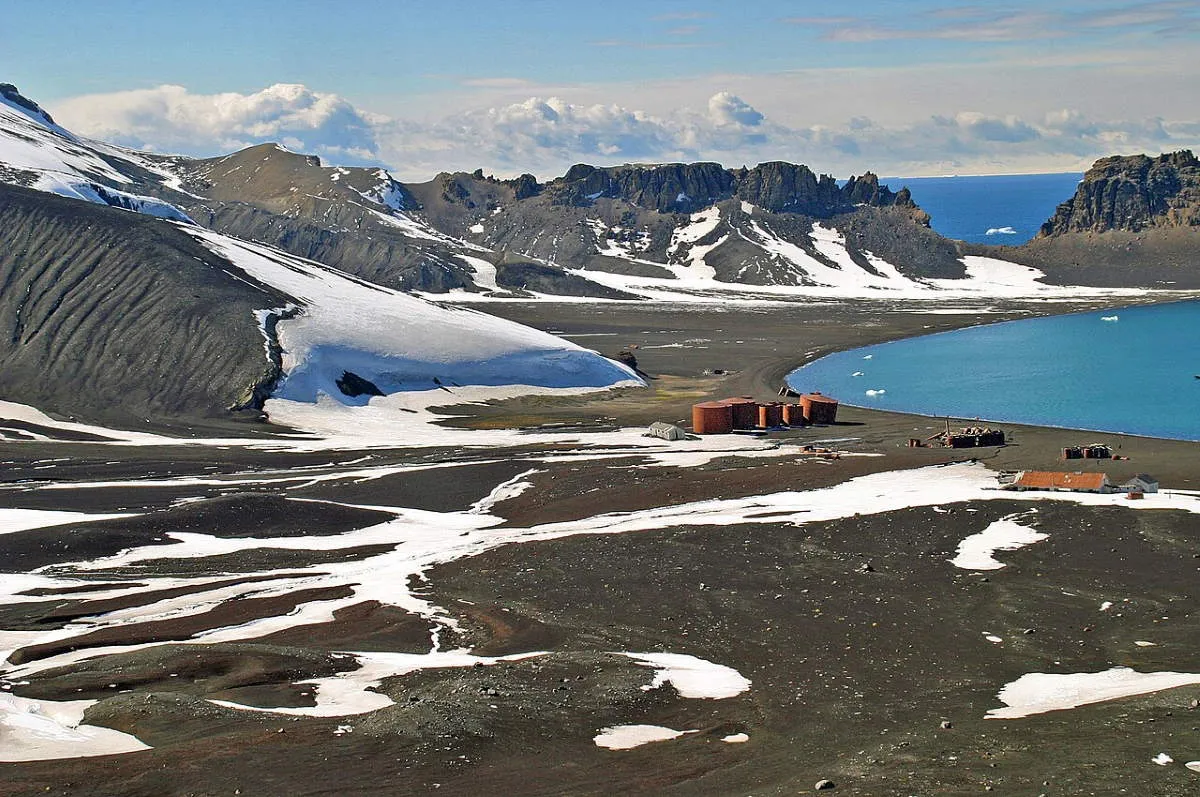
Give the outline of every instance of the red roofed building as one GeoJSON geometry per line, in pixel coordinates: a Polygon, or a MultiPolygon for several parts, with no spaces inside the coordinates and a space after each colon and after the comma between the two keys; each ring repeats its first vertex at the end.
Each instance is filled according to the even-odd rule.
{"type": "Polygon", "coordinates": [[[1109,482],[1106,474],[1099,473],[1026,471],[1020,473],[1017,477],[1006,489],[1021,491],[1031,490],[1103,493],[1117,492],[1117,488],[1109,482]]]}

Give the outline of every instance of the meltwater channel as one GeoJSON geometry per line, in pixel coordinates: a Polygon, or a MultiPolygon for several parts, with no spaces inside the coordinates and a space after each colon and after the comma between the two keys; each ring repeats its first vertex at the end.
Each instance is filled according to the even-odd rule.
{"type": "Polygon", "coordinates": [[[1200,301],[1181,302],[1011,321],[906,339],[829,355],[790,373],[786,381],[798,391],[820,390],[850,405],[910,413],[1102,431],[1200,441],[1200,301]]]}

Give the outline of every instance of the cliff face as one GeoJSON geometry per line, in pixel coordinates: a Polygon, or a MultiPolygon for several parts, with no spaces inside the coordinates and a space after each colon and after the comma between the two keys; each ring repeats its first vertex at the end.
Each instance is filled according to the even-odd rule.
{"type": "Polygon", "coordinates": [[[908,192],[893,193],[871,173],[850,180],[841,187],[832,176],[816,174],[806,166],[781,162],[762,163],[751,169],[725,169],[715,163],[700,163],[598,168],[583,164],[574,165],[565,175],[544,186],[554,203],[561,205],[585,205],[598,198],[618,199],[641,208],[662,213],[689,213],[735,197],[774,213],[798,213],[817,218],[828,218],[861,205],[880,207],[895,205],[914,207],[908,192]]]}
{"type": "Polygon", "coordinates": [[[1153,157],[1144,155],[1108,157],[1097,161],[1085,175],[1074,197],[1057,208],[1055,215],[1042,226],[1039,237],[1054,237],[1069,233],[1118,231],[1137,232],[1154,228],[1200,228],[1200,161],[1188,150],[1153,157]]]}

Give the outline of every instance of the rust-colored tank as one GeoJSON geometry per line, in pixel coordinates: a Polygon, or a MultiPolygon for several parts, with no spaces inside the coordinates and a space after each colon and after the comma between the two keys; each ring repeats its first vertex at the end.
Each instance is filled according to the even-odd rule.
{"type": "Polygon", "coordinates": [[[767,429],[779,426],[783,423],[783,405],[776,403],[758,405],[758,425],[760,428],[767,429]]]}
{"type": "Polygon", "coordinates": [[[733,408],[725,402],[714,402],[695,403],[692,412],[693,430],[694,434],[729,434],[733,428],[733,408]]]}
{"type": "Polygon", "coordinates": [[[804,416],[802,404],[784,404],[782,408],[783,423],[788,426],[799,427],[805,425],[806,422],[804,416]]]}
{"type": "Polygon", "coordinates": [[[835,423],[838,406],[838,402],[834,399],[817,392],[801,395],[801,402],[805,419],[810,423],[817,424],[830,424],[835,423]]]}
{"type": "Polygon", "coordinates": [[[725,399],[721,403],[725,404],[732,409],[732,425],[734,429],[752,429],[757,426],[759,418],[758,403],[751,398],[743,396],[741,397],[725,399]]]}

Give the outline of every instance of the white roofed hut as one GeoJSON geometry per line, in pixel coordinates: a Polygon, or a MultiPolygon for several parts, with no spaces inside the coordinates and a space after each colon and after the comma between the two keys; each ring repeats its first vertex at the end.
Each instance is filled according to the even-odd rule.
{"type": "Polygon", "coordinates": [[[649,425],[648,435],[670,441],[686,440],[688,436],[686,431],[676,425],[664,422],[655,422],[649,425]]]}
{"type": "Polygon", "coordinates": [[[1159,489],[1159,482],[1148,474],[1140,473],[1121,485],[1120,488],[1123,492],[1130,493],[1157,493],[1159,489]]]}

